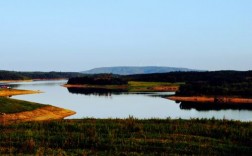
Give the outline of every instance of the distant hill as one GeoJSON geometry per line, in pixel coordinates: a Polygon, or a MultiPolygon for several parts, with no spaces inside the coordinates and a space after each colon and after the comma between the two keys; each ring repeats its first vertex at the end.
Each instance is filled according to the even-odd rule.
{"type": "Polygon", "coordinates": [[[89,70],[81,72],[81,73],[88,74],[98,74],[109,73],[121,75],[125,75],[142,74],[161,73],[173,72],[180,71],[197,71],[197,70],[185,68],[167,67],[149,66],[140,67],[126,66],[123,66],[119,67],[106,67],[96,68],[89,70]]]}

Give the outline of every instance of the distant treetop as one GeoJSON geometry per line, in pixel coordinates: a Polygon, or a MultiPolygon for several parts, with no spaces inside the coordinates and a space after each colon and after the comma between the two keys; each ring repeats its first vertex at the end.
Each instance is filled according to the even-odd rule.
{"type": "Polygon", "coordinates": [[[127,81],[123,79],[118,76],[110,74],[101,74],[97,75],[88,75],[80,77],[76,77],[72,78],[69,79],[67,84],[84,84],[101,85],[119,85],[128,84],[128,82],[127,81]]]}

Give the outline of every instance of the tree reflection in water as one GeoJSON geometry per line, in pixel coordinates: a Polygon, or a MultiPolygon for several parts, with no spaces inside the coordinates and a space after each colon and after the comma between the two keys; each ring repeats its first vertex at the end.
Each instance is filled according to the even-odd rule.
{"type": "Polygon", "coordinates": [[[191,109],[195,109],[199,111],[203,111],[216,110],[230,110],[228,109],[235,110],[252,110],[252,104],[236,103],[228,103],[230,104],[224,103],[213,103],[193,102],[181,102],[180,105],[180,109],[190,110],[191,109]]]}
{"type": "Polygon", "coordinates": [[[68,88],[68,91],[73,94],[80,94],[89,95],[104,96],[111,96],[113,94],[119,95],[122,94],[127,94],[127,91],[123,89],[114,89],[98,88],[68,88]]]}

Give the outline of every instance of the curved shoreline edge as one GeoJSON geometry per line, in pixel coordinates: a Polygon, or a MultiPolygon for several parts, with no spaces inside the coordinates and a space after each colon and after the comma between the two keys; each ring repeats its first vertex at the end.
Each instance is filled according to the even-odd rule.
{"type": "MultiPolygon", "coordinates": [[[[36,121],[53,120],[62,119],[69,116],[76,114],[74,111],[49,105],[46,105],[39,108],[29,111],[25,111],[17,113],[6,114],[4,113],[0,114],[0,124],[10,124],[22,122],[32,121],[36,121]]],[[[0,90],[0,97],[5,97],[18,95],[33,94],[44,93],[40,91],[27,90],[9,89],[2,89],[4,90],[0,90]]]]}
{"type": "Polygon", "coordinates": [[[0,115],[0,123],[5,124],[10,124],[22,122],[34,121],[38,121],[53,120],[62,119],[69,116],[76,114],[76,112],[70,110],[52,106],[47,105],[31,111],[26,111],[17,113],[0,115]]]}
{"type": "Polygon", "coordinates": [[[4,89],[0,91],[0,97],[5,97],[18,95],[33,94],[44,93],[40,91],[26,90],[12,89],[4,89]]]}

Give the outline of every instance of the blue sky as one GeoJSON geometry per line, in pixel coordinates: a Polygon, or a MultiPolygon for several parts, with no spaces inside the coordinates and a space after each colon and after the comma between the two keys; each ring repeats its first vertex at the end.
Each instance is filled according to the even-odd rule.
{"type": "Polygon", "coordinates": [[[35,0],[0,0],[0,69],[5,70],[28,71],[80,71],[96,67],[109,66],[160,66],[183,67],[208,70],[252,70],[252,0],[35,0]]]}

